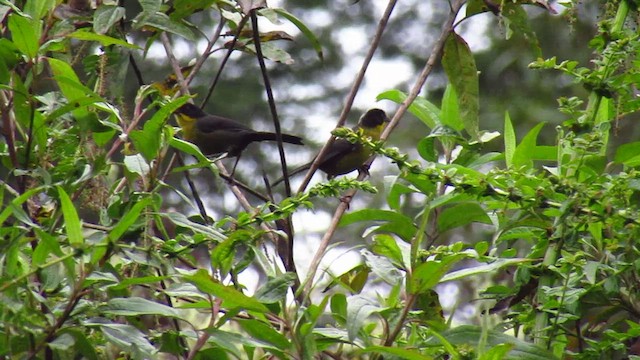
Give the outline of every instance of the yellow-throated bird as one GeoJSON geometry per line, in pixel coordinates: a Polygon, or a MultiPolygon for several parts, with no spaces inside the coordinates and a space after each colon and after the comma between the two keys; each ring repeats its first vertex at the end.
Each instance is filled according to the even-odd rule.
{"type": "MultiPolygon", "coordinates": [[[[231,174],[233,174],[241,154],[244,149],[252,142],[269,141],[277,141],[277,134],[270,132],[266,132],[256,131],[244,125],[229,119],[223,117],[207,114],[194,104],[186,103],[178,109],[175,113],[177,117],[178,123],[182,130],[182,137],[186,140],[194,144],[199,147],[203,154],[208,155],[227,153],[227,157],[238,157],[231,174]]],[[[286,134],[282,134],[282,141],[288,143],[298,145],[303,145],[302,138],[292,135],[286,134]]]]}
{"type": "MultiPolygon", "coordinates": [[[[319,169],[326,173],[329,179],[339,175],[347,174],[357,169],[362,169],[363,165],[372,155],[372,150],[359,143],[352,143],[345,139],[337,139],[329,148],[320,162],[319,169]]],[[[356,132],[361,132],[365,137],[369,137],[374,140],[378,140],[385,126],[385,123],[390,120],[384,111],[380,109],[370,109],[361,117],[357,125],[352,129],[356,132]]],[[[297,174],[309,169],[313,161],[312,161],[293,170],[288,174],[291,176],[297,174]]],[[[279,178],[273,184],[274,186],[284,180],[279,178]]]]}

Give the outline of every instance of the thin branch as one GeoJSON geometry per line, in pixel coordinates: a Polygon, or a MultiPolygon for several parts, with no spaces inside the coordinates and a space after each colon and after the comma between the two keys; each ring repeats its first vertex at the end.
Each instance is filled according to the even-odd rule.
{"type": "Polygon", "coordinates": [[[250,14],[253,30],[253,39],[257,57],[264,83],[269,106],[273,121],[279,153],[285,186],[285,192],[287,197],[291,197],[291,190],[289,180],[285,153],[283,148],[282,133],[279,119],[270,81],[265,64],[261,46],[256,9],[252,9],[250,14]]]}
{"type": "Polygon", "coordinates": [[[237,30],[226,54],[222,61],[214,79],[205,98],[201,103],[200,108],[204,108],[204,107],[209,100],[216,85],[219,80],[223,70],[234,49],[236,43],[242,30],[246,24],[249,18],[248,16],[244,16],[238,25],[237,30]]]}
{"type": "Polygon", "coordinates": [[[196,74],[211,54],[211,50],[213,46],[217,40],[219,38],[223,28],[226,23],[226,19],[221,15],[220,17],[220,21],[217,28],[212,37],[208,42],[206,47],[203,53],[198,59],[194,65],[193,68],[185,80],[186,84],[190,84],[196,74]]]}
{"type": "MultiPolygon", "coordinates": [[[[176,80],[179,87],[179,93],[182,95],[190,95],[188,87],[188,83],[186,82],[181,70],[180,64],[179,63],[173,52],[173,49],[168,36],[166,32],[162,32],[160,36],[161,41],[165,49],[166,54],[170,64],[176,76],[176,80]]],[[[197,71],[192,70],[192,74],[197,71]]]]}
{"type": "Polygon", "coordinates": [[[2,126],[0,126],[0,133],[5,137],[10,158],[12,165],[16,170],[19,166],[15,143],[15,114],[8,110],[12,108],[13,97],[9,99],[4,91],[0,91],[0,113],[2,117],[2,126]]]}
{"type": "MultiPolygon", "coordinates": [[[[194,183],[191,178],[188,170],[184,172],[185,178],[193,195],[200,213],[206,225],[211,225],[211,221],[210,221],[206,211],[205,207],[194,183]]],[[[176,158],[181,167],[185,167],[184,162],[180,153],[176,151],[176,158]]]]}

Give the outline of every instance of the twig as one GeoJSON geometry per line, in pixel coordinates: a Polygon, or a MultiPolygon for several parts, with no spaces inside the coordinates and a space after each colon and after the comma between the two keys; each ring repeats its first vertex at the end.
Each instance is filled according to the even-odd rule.
{"type": "Polygon", "coordinates": [[[201,103],[200,108],[204,108],[204,107],[209,100],[214,89],[229,58],[234,49],[235,45],[242,30],[248,21],[248,17],[244,16],[238,25],[237,30],[226,54],[221,63],[218,71],[213,81],[205,98],[201,103]]]}
{"type": "MultiPolygon", "coordinates": [[[[198,192],[189,174],[188,169],[184,174],[185,177],[196,202],[198,208],[205,224],[212,225],[207,214],[206,209],[198,192]]],[[[185,167],[184,162],[181,155],[176,151],[176,158],[181,167],[185,167]]]]}
{"type": "Polygon", "coordinates": [[[186,84],[190,84],[193,79],[208,57],[210,56],[212,47],[220,36],[223,28],[226,23],[226,19],[221,15],[220,17],[220,21],[217,28],[212,37],[208,42],[206,47],[203,53],[198,59],[194,65],[193,68],[185,80],[186,84]]]}
{"type": "MultiPolygon", "coordinates": [[[[173,48],[172,47],[168,36],[166,32],[162,32],[160,36],[161,41],[165,49],[166,54],[170,64],[176,76],[176,80],[179,87],[179,93],[182,95],[190,95],[188,87],[188,83],[186,82],[181,70],[179,63],[173,52],[173,48]]],[[[192,70],[192,74],[196,72],[192,70]]]]}

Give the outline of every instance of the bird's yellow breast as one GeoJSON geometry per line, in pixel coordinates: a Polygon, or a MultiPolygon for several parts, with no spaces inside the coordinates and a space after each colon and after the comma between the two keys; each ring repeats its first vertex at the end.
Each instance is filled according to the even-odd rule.
{"type": "Polygon", "coordinates": [[[182,138],[188,141],[193,142],[196,140],[197,133],[196,135],[196,123],[197,119],[189,117],[183,114],[176,114],[178,124],[182,130],[182,138]]]}

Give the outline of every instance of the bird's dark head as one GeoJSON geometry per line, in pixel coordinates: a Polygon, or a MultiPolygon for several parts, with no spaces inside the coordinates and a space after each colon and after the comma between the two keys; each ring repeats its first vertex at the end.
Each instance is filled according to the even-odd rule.
{"type": "Polygon", "coordinates": [[[382,125],[386,122],[389,122],[390,120],[384,111],[380,109],[375,108],[369,110],[361,117],[359,122],[361,127],[372,128],[378,127],[382,125]]]}
{"type": "Polygon", "coordinates": [[[191,118],[200,118],[206,116],[206,113],[197,106],[191,103],[186,103],[176,110],[176,113],[184,115],[191,118]]]}

